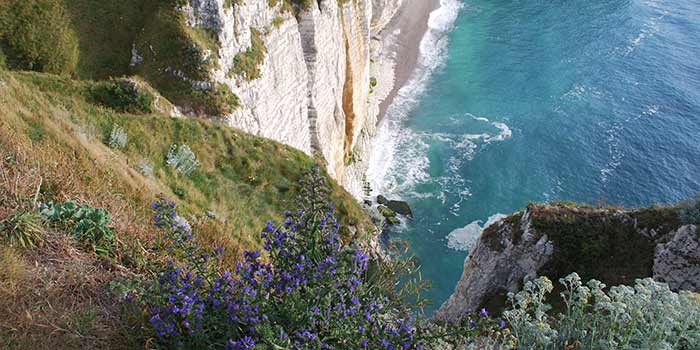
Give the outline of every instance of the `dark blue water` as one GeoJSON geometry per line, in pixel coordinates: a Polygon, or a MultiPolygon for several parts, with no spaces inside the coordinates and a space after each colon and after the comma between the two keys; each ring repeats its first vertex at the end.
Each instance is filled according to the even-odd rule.
{"type": "MultiPolygon", "coordinates": [[[[424,59],[413,85],[405,88],[390,110],[380,132],[379,142],[370,173],[376,192],[407,200],[414,208],[416,219],[391,232],[392,237],[408,240],[422,264],[423,277],[432,280],[434,287],[427,295],[438,306],[453,292],[470,244],[491,215],[516,211],[531,201],[567,200],[635,206],[675,202],[700,192],[700,0],[614,1],[522,1],[464,0],[452,27],[436,16],[430,26],[448,30],[433,29],[424,43],[424,59]]],[[[443,0],[445,6],[457,1],[443,0]]]]}

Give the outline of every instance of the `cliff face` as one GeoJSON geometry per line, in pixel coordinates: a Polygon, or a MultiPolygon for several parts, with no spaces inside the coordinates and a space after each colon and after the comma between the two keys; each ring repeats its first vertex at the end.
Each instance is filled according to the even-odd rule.
{"type": "Polygon", "coordinates": [[[651,277],[668,284],[674,290],[700,291],[700,238],[694,225],[682,225],[678,218],[678,209],[671,207],[657,207],[633,210],[617,208],[603,208],[557,204],[553,205],[530,205],[523,211],[506,218],[486,228],[479,238],[464,265],[464,272],[453,294],[442,306],[436,314],[436,318],[448,320],[458,319],[466,313],[484,307],[497,308],[503,306],[508,292],[516,292],[525,280],[544,275],[555,281],[571,272],[578,272],[584,280],[595,278],[609,285],[632,284],[636,278],[651,277]]]}
{"type": "MultiPolygon", "coordinates": [[[[399,8],[402,0],[313,1],[304,9],[296,7],[296,15],[285,1],[252,0],[231,1],[223,0],[192,0],[180,9],[187,17],[187,25],[198,30],[204,29],[216,33],[219,45],[218,64],[210,72],[211,85],[225,84],[238,99],[238,106],[233,112],[219,117],[231,126],[288,144],[307,153],[321,156],[325,161],[330,174],[358,197],[362,195],[361,169],[348,171],[346,165],[356,156],[358,144],[363,142],[363,135],[373,134],[380,101],[370,96],[371,67],[372,57],[372,36],[382,30],[399,8]],[[246,62],[259,72],[255,78],[240,72],[242,55],[256,51],[256,34],[262,38],[264,58],[256,62],[246,62]]],[[[378,40],[374,40],[374,46],[381,45],[378,40]]]]}

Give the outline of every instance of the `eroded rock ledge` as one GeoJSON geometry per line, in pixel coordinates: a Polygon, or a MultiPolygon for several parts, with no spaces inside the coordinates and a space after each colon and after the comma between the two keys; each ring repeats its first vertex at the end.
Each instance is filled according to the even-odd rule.
{"type": "Polygon", "coordinates": [[[642,209],[630,209],[564,204],[541,205],[532,203],[524,210],[514,214],[490,226],[482,233],[470,255],[465,261],[463,274],[453,294],[436,313],[435,318],[446,320],[456,320],[468,313],[483,307],[499,309],[504,306],[507,293],[518,291],[524,280],[544,275],[555,281],[571,272],[578,272],[584,280],[595,278],[609,285],[632,284],[636,278],[651,277],[668,284],[674,290],[688,290],[696,292],[700,290],[700,238],[695,225],[682,225],[679,219],[677,207],[654,207],[642,209]]]}

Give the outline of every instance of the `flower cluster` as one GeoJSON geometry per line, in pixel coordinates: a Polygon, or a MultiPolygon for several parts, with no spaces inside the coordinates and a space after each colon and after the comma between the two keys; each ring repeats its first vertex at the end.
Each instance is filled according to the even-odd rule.
{"type": "Polygon", "coordinates": [[[155,211],[154,218],[154,225],[159,228],[164,229],[173,243],[180,244],[183,242],[188,241],[192,238],[192,228],[188,221],[177,214],[175,202],[165,199],[161,199],[152,203],[151,208],[155,211]]]}
{"type": "MultiPolygon", "coordinates": [[[[443,348],[440,342],[463,345],[489,327],[494,333],[503,328],[489,318],[485,310],[472,323],[436,324],[426,320],[412,307],[425,305],[419,294],[425,283],[408,275],[416,272],[410,259],[376,260],[357,247],[342,241],[339,222],[333,213],[333,205],[328,203],[329,190],[319,168],[314,166],[300,183],[302,188],[298,203],[302,209],[284,213],[283,223],[268,222],[261,233],[263,251],[245,251],[241,260],[233,266],[227,266],[222,258],[223,248],[214,247],[213,252],[199,247],[192,238],[192,229],[181,220],[174,203],[163,199],[153,204],[155,226],[165,230],[169,253],[176,261],[166,266],[145,297],[152,326],[161,343],[172,348],[215,348],[235,350],[266,349],[368,349],[403,350],[443,348]]],[[[483,342],[472,342],[470,348],[478,348],[483,342]]]]}
{"type": "MultiPolygon", "coordinates": [[[[153,204],[155,226],[167,229],[179,248],[188,251],[186,264],[170,264],[160,276],[154,288],[150,320],[157,336],[178,346],[188,347],[203,341],[208,346],[218,346],[229,349],[251,349],[257,344],[286,349],[419,349],[421,341],[417,336],[417,320],[405,309],[391,307],[387,296],[374,294],[365,276],[370,262],[369,256],[361,250],[345,246],[341,240],[338,221],[330,210],[325,211],[285,213],[286,219],[279,226],[270,221],[261,232],[265,252],[247,251],[232,271],[212,262],[208,254],[198,254],[191,241],[191,227],[179,223],[175,204],[165,199],[153,204]]],[[[220,257],[224,250],[216,247],[211,256],[220,257]]]]}

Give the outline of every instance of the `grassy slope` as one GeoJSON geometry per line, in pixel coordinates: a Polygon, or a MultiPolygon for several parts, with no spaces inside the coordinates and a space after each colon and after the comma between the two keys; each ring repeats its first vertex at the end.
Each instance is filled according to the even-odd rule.
{"type": "MultiPolygon", "coordinates": [[[[39,56],[35,61],[62,62],[66,56],[70,58],[71,64],[52,70],[81,79],[102,79],[134,74],[140,75],[169,99],[197,114],[216,115],[228,114],[238,106],[238,98],[223,85],[215,85],[210,88],[194,87],[192,82],[206,83],[210,81],[209,72],[218,65],[217,56],[218,44],[216,36],[211,30],[189,27],[186,23],[185,15],[176,9],[181,0],[127,0],[106,2],[101,0],[2,0],[0,4],[0,52],[6,41],[12,38],[14,45],[39,56]],[[31,30],[23,36],[5,32],[4,27],[40,28],[31,30]],[[55,45],[55,33],[60,32],[66,35],[71,45],[55,45]],[[144,61],[135,66],[131,66],[132,48],[136,49],[144,61]],[[40,9],[49,6],[55,10],[47,15],[39,16],[30,14],[44,13],[40,9]],[[25,1],[32,1],[22,6],[14,6],[25,1]],[[66,52],[70,48],[78,52],[66,52]],[[51,15],[54,11],[62,16],[51,15]]],[[[10,63],[21,59],[13,56],[6,47],[4,55],[10,63]]],[[[25,66],[18,68],[45,71],[39,66],[25,66]]],[[[0,58],[0,67],[5,59],[0,58]]]]}
{"type": "Polygon", "coordinates": [[[146,22],[151,17],[160,2],[156,0],[129,0],[113,1],[91,0],[65,0],[64,3],[71,18],[74,30],[78,34],[80,51],[77,75],[82,78],[98,79],[129,74],[129,66],[131,59],[131,50],[146,22]]]}
{"type": "MultiPolygon", "coordinates": [[[[255,246],[256,239],[252,239],[268,218],[281,219],[281,211],[295,209],[294,204],[299,188],[298,181],[302,172],[313,164],[312,160],[301,152],[273,141],[249,135],[221,125],[202,121],[156,115],[136,115],[122,114],[90,103],[87,91],[93,83],[72,81],[62,77],[33,73],[5,73],[1,75],[4,82],[2,106],[2,129],[14,131],[15,137],[22,138],[37,134],[35,142],[28,143],[37,158],[49,148],[54,152],[83,154],[112,176],[110,188],[119,190],[122,196],[145,197],[147,202],[159,194],[176,200],[192,215],[202,216],[207,211],[214,211],[227,226],[237,240],[248,246],[255,246]],[[181,176],[165,165],[165,156],[172,144],[189,144],[202,164],[200,169],[189,176],[181,176]],[[128,132],[129,140],[126,149],[114,150],[103,145],[115,123],[121,126],[128,132]],[[144,177],[135,170],[142,161],[153,167],[153,177],[144,177]]],[[[359,204],[337,185],[333,183],[335,201],[345,224],[367,229],[371,225],[359,204]]],[[[89,178],[94,171],[89,163],[74,169],[89,178]]],[[[88,193],[94,189],[86,183],[83,190],[88,193]]]]}
{"type": "MultiPolygon", "coordinates": [[[[108,209],[112,216],[117,238],[124,247],[120,254],[129,255],[129,249],[149,250],[154,241],[149,204],[158,194],[176,200],[189,219],[194,214],[204,244],[218,244],[227,247],[228,258],[238,258],[241,249],[259,247],[258,233],[268,219],[281,220],[282,210],[295,209],[294,200],[299,190],[299,175],[312,164],[312,160],[301,152],[272,141],[248,135],[220,125],[188,119],[176,119],[157,114],[143,115],[121,114],[91,103],[87,92],[94,83],[74,81],[61,77],[36,73],[0,71],[0,221],[17,208],[31,206],[35,194],[39,201],[70,199],[108,209]],[[173,143],[188,143],[203,166],[189,177],[179,176],[164,164],[165,155],[173,143]],[[114,150],[104,145],[104,140],[116,122],[129,132],[129,144],[124,150],[114,150]],[[153,176],[142,176],[135,168],[143,160],[153,166],[153,176]],[[205,211],[215,211],[217,219],[206,219],[205,211]]],[[[49,348],[58,342],[69,348],[124,348],[147,342],[138,323],[119,316],[118,308],[107,287],[110,283],[138,270],[138,263],[125,269],[83,253],[67,235],[46,229],[44,246],[34,251],[22,251],[0,245],[0,309],[8,311],[0,324],[0,348],[49,348]]],[[[371,223],[360,205],[336,184],[332,183],[334,201],[345,225],[357,225],[359,233],[371,232],[371,223]]]]}

